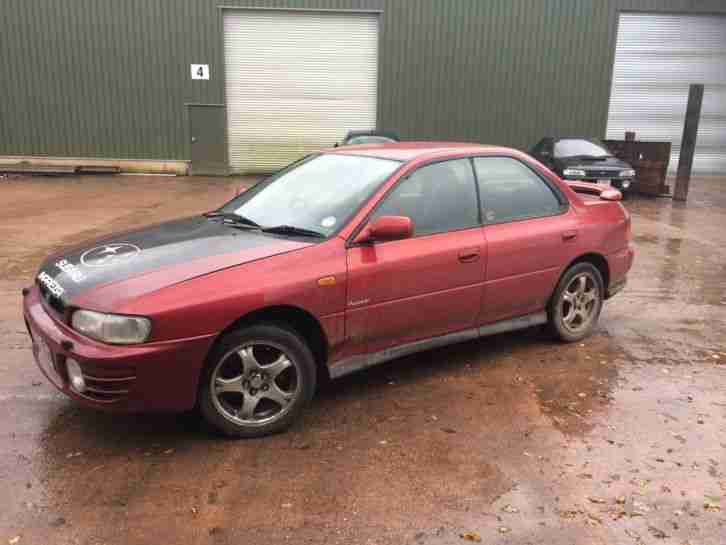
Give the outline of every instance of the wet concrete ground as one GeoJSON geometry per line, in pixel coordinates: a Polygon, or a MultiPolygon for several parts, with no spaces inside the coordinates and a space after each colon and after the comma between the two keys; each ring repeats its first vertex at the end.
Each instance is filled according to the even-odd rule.
{"type": "Polygon", "coordinates": [[[261,440],[232,441],[210,436],[189,415],[118,416],[79,408],[51,389],[34,365],[20,312],[20,287],[29,284],[41,259],[53,248],[118,229],[209,209],[231,198],[240,180],[136,177],[70,178],[20,178],[0,180],[0,415],[0,544],[261,544],[292,543],[449,544],[480,540],[488,544],[726,544],[726,179],[693,180],[690,204],[683,206],[664,199],[629,200],[638,254],[627,289],[606,305],[598,332],[581,344],[563,345],[548,340],[535,330],[510,334],[408,357],[336,382],[318,395],[308,413],[290,432],[261,440]]]}

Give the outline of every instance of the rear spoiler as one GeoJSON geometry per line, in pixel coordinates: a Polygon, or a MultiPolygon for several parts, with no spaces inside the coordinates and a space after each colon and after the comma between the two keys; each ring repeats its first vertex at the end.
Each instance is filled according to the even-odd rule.
{"type": "Polygon", "coordinates": [[[586,194],[596,196],[603,200],[610,201],[618,201],[622,200],[622,193],[617,189],[608,186],[604,186],[592,183],[576,181],[565,181],[565,183],[577,193],[586,194]]]}

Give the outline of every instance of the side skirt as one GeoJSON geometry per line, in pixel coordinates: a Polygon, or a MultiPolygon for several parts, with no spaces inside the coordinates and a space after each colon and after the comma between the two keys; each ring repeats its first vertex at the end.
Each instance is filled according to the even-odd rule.
{"type": "Polygon", "coordinates": [[[480,327],[413,342],[389,348],[375,353],[351,356],[340,361],[330,368],[330,376],[334,379],[395,359],[408,355],[440,347],[463,342],[481,337],[523,329],[548,322],[545,311],[528,315],[498,322],[480,327]]]}

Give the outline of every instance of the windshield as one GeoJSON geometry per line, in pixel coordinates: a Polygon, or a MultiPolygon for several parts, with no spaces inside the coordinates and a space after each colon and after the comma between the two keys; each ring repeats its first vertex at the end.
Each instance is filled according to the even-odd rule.
{"type": "Polygon", "coordinates": [[[611,156],[611,154],[603,145],[582,139],[564,139],[556,142],[554,148],[554,156],[560,158],[577,156],[606,157],[611,156]]]}
{"type": "Polygon", "coordinates": [[[264,228],[288,226],[315,231],[329,236],[344,226],[350,217],[401,164],[397,161],[367,157],[330,154],[312,156],[292,165],[278,174],[258,184],[222,207],[219,212],[236,214],[264,228]]]}

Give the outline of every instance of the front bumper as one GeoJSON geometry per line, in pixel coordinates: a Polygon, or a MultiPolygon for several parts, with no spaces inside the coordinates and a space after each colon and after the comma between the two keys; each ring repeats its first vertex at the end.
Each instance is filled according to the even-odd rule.
{"type": "Polygon", "coordinates": [[[50,314],[43,305],[38,288],[34,285],[24,298],[23,306],[25,320],[35,348],[45,342],[50,352],[50,368],[38,366],[51,383],[62,392],[85,405],[112,410],[128,412],[149,411],[184,411],[192,408],[195,404],[199,377],[206,356],[214,340],[214,336],[209,336],[128,346],[117,346],[101,343],[80,335],[50,314]],[[79,362],[87,388],[82,394],[71,388],[65,362],[70,358],[79,362]]]}
{"type": "Polygon", "coordinates": [[[603,178],[581,177],[564,177],[563,179],[566,181],[581,181],[583,182],[597,184],[600,179],[610,179],[612,187],[617,189],[621,191],[630,191],[634,188],[636,181],[634,178],[603,178]],[[623,182],[627,182],[627,187],[623,188],[623,182]]]}

